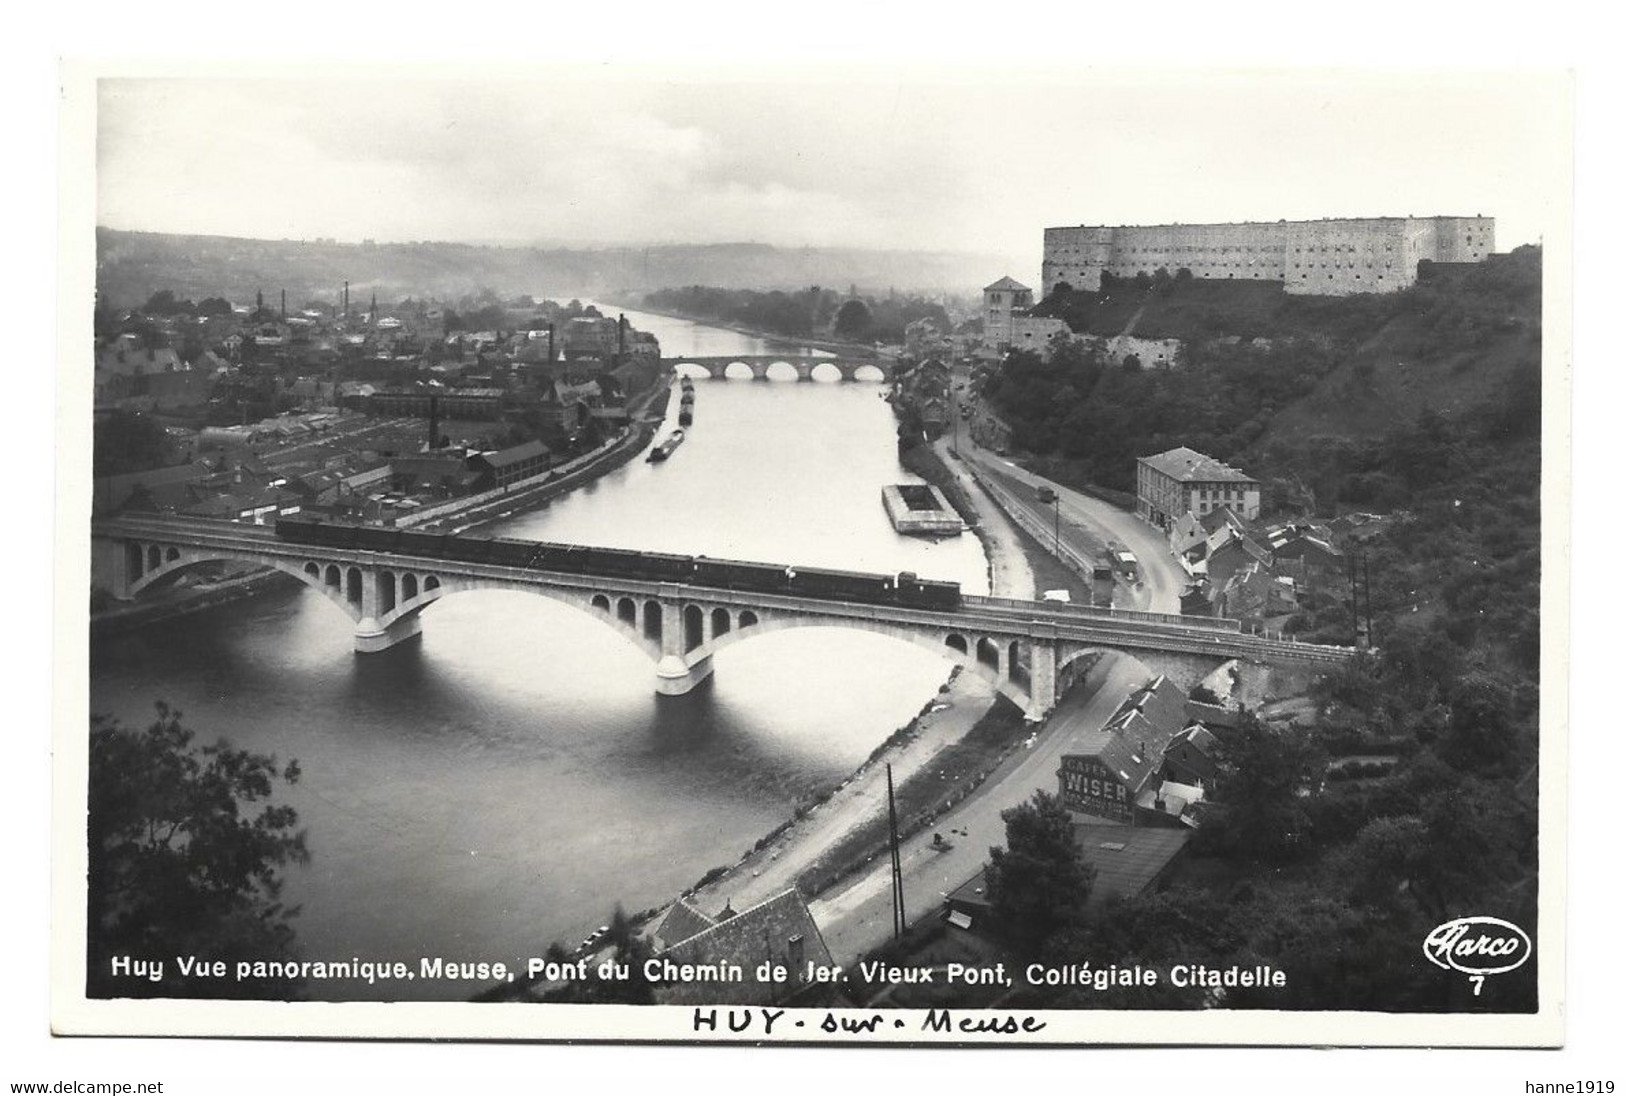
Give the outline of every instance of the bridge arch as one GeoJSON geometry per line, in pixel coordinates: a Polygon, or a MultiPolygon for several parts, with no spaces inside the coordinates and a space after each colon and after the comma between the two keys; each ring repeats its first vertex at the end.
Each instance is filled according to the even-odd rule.
{"type": "Polygon", "coordinates": [[[204,564],[222,562],[250,563],[269,567],[297,579],[305,585],[323,594],[325,598],[341,608],[353,622],[359,619],[356,607],[349,604],[324,582],[321,570],[314,562],[300,562],[292,560],[252,558],[228,552],[205,552],[170,550],[174,553],[165,559],[155,546],[144,554],[150,559],[156,552],[160,559],[158,566],[147,570],[130,583],[129,594],[134,597],[155,586],[166,583],[185,571],[204,564]]]}
{"type": "Polygon", "coordinates": [[[660,639],[661,610],[658,602],[651,600],[647,604],[653,607],[644,620],[653,620],[656,637],[652,641],[635,620],[621,616],[620,606],[637,604],[627,597],[612,603],[609,596],[601,593],[586,595],[582,592],[521,583],[467,581],[454,578],[443,584],[424,587],[415,599],[404,601],[393,612],[379,615],[377,624],[384,629],[401,626],[432,604],[459,593],[493,591],[533,595],[570,608],[606,626],[646,654],[653,663],[662,657],[660,639]]]}
{"type": "MultiPolygon", "coordinates": [[[[739,628],[722,634],[714,634],[710,640],[684,656],[691,665],[707,664],[715,655],[739,643],[761,635],[797,628],[855,629],[886,636],[931,652],[980,676],[1024,711],[1030,711],[1033,699],[1025,683],[1012,678],[997,665],[990,665],[960,650],[949,641],[955,638],[964,639],[958,633],[934,634],[881,621],[855,618],[771,614],[760,618],[751,610],[742,610],[739,628]]],[[[999,640],[983,639],[994,653],[1002,647],[999,640]]]]}

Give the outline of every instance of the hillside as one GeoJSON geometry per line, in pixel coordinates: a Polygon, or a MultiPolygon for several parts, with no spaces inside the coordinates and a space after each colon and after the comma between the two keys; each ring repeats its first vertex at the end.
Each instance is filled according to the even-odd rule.
{"type": "Polygon", "coordinates": [[[1186,339],[1180,367],[1169,371],[1109,365],[1100,354],[1073,343],[1045,362],[1031,354],[1014,353],[983,389],[1011,425],[1019,448],[1069,464],[1072,476],[1114,489],[1131,489],[1135,457],[1185,444],[1263,475],[1290,475],[1301,470],[1272,456],[1283,447],[1298,448],[1313,439],[1351,441],[1375,438],[1429,410],[1450,418],[1507,405],[1538,406],[1540,355],[1540,252],[1527,247],[1474,266],[1425,268],[1423,281],[1398,294],[1334,298],[1287,296],[1278,283],[1222,283],[1173,278],[1112,283],[1098,293],[1066,292],[1039,306],[1083,333],[1118,334],[1131,324],[1134,335],[1186,339]]]}
{"type": "MultiPolygon", "coordinates": [[[[1397,419],[1412,419],[1429,410],[1451,419],[1504,402],[1513,391],[1539,399],[1541,344],[1539,281],[1530,292],[1496,307],[1491,319],[1457,342],[1435,340],[1440,314],[1428,308],[1403,310],[1362,341],[1306,395],[1282,408],[1272,419],[1258,446],[1324,436],[1373,439],[1390,431],[1397,419]]],[[[1455,310],[1463,298],[1453,292],[1434,300],[1444,310],[1455,310]]]]}
{"type": "Polygon", "coordinates": [[[499,246],[447,242],[361,243],[173,235],[98,228],[98,288],[114,307],[135,306],[163,288],[190,300],[222,295],[236,301],[251,300],[257,290],[288,290],[290,302],[332,298],[347,279],[353,296],[364,300],[374,291],[386,301],[411,296],[457,297],[487,288],[505,296],[524,293],[558,298],[696,284],[735,288],[792,288],[818,284],[884,289],[961,291],[986,281],[987,271],[1003,268],[1004,258],[971,254],[830,248],[785,248],[746,243],[590,248],[499,246]]]}
{"type": "MultiPolygon", "coordinates": [[[[1462,980],[1440,979],[1416,945],[1438,923],[1483,908],[1536,933],[1539,916],[1538,798],[1542,571],[1564,563],[1541,558],[1540,251],[1522,249],[1472,268],[1433,269],[1424,283],[1385,298],[1288,298],[1276,290],[1174,281],[1047,303],[1087,330],[1140,318],[1136,333],[1193,337],[1184,365],[1167,371],[1115,365],[1075,340],[1044,361],[1024,351],[1011,354],[984,388],[1010,422],[1016,441],[1057,477],[1130,487],[1136,457],[1184,443],[1239,465],[1263,481],[1266,516],[1374,511],[1392,518],[1345,548],[1364,574],[1363,609],[1374,648],[1317,681],[1309,704],[1288,730],[1248,719],[1218,737],[1224,761],[1207,816],[1165,889],[1149,891],[1046,938],[1034,951],[1054,966],[1106,953],[1149,963],[1258,961],[1291,972],[1282,992],[1229,992],[1228,1008],[1338,1008],[1408,1012],[1533,1011],[1538,958],[1476,993],[1462,980]],[[1333,760],[1382,754],[1391,762],[1371,771],[1333,766],[1333,760]]],[[[1345,582],[1306,591],[1282,630],[1317,642],[1353,643],[1356,611],[1345,582]]],[[[1147,1007],[1211,1007],[1212,999],[1167,987],[1136,1002],[1147,1007]]],[[[1048,1007],[1103,1007],[1103,994],[1063,991],[1039,998],[1048,1007]]]]}

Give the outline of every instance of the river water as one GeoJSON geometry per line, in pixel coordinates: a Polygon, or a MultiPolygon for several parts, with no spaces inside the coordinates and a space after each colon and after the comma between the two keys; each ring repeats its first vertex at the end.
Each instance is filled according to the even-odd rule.
{"type": "MultiPolygon", "coordinates": [[[[304,590],[256,598],[93,644],[91,709],[139,724],[160,697],[179,709],[205,742],[223,734],[239,745],[301,761],[303,780],[287,794],[308,830],[311,864],[289,871],[286,898],[303,909],[295,924],[306,958],[417,959],[420,955],[521,962],[555,940],[572,943],[606,920],[616,902],[633,911],[660,903],[743,852],[802,803],[842,779],[933,695],[949,666],[930,652],[868,633],[815,627],[767,634],[717,655],[713,679],[685,698],[657,698],[648,657],[587,615],[540,596],[507,592],[459,593],[425,610],[423,640],[378,655],[353,655],[349,619],[317,593],[304,590]]],[[[881,485],[913,479],[896,463],[893,420],[878,383],[700,381],[687,441],[664,465],[636,460],[539,511],[512,517],[491,531],[501,535],[875,571],[911,570],[986,593],[986,562],[973,536],[934,544],[895,535],[879,502],[881,485]]],[[[634,327],[655,332],[668,356],[795,352],[746,335],[627,310],[634,327]]],[[[314,998],[464,998],[470,986],[417,983],[312,983],[314,998]]]]}

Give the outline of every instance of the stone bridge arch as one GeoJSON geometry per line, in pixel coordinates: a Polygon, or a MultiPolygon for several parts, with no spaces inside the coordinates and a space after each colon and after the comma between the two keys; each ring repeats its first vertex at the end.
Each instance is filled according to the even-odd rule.
{"type": "Polygon", "coordinates": [[[1152,674],[1166,676],[1187,693],[1211,673],[1234,660],[1233,656],[1221,653],[1205,654],[1158,650],[1118,645],[1065,642],[1060,645],[1056,660],[1057,696],[1061,695],[1082,676],[1080,672],[1094,658],[1107,653],[1120,655],[1136,660],[1152,674]]]}
{"type": "Polygon", "coordinates": [[[167,582],[186,570],[208,563],[221,562],[247,563],[269,567],[297,579],[334,603],[354,621],[360,621],[359,606],[345,598],[342,586],[336,590],[324,580],[328,564],[314,560],[304,561],[276,558],[266,558],[225,551],[199,551],[195,549],[156,545],[141,545],[142,565],[136,573],[132,574],[125,592],[128,598],[135,598],[153,587],[167,582]]]}
{"type": "Polygon", "coordinates": [[[685,679],[686,691],[710,674],[713,656],[735,645],[762,635],[800,628],[852,629],[882,635],[928,651],[980,676],[1031,718],[1042,718],[1054,701],[1042,696],[1046,648],[1038,649],[1028,637],[908,627],[859,617],[825,616],[743,609],[697,601],[689,603],[702,611],[706,630],[698,643],[681,650],[668,650],[662,659],[662,677],[670,680],[685,679]],[[952,642],[957,636],[966,639],[964,648],[952,642]],[[1040,694],[1034,695],[1035,678],[1040,686],[1040,694]],[[979,648],[993,657],[978,657],[979,648]],[[726,620],[727,626],[719,630],[716,624],[726,620]]]}

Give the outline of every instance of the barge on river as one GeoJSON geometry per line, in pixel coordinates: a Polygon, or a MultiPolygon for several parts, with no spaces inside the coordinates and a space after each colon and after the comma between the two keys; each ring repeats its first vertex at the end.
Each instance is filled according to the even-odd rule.
{"type": "Polygon", "coordinates": [[[662,462],[668,459],[683,441],[686,433],[680,428],[675,430],[661,442],[654,447],[647,458],[647,462],[662,462]]]}

